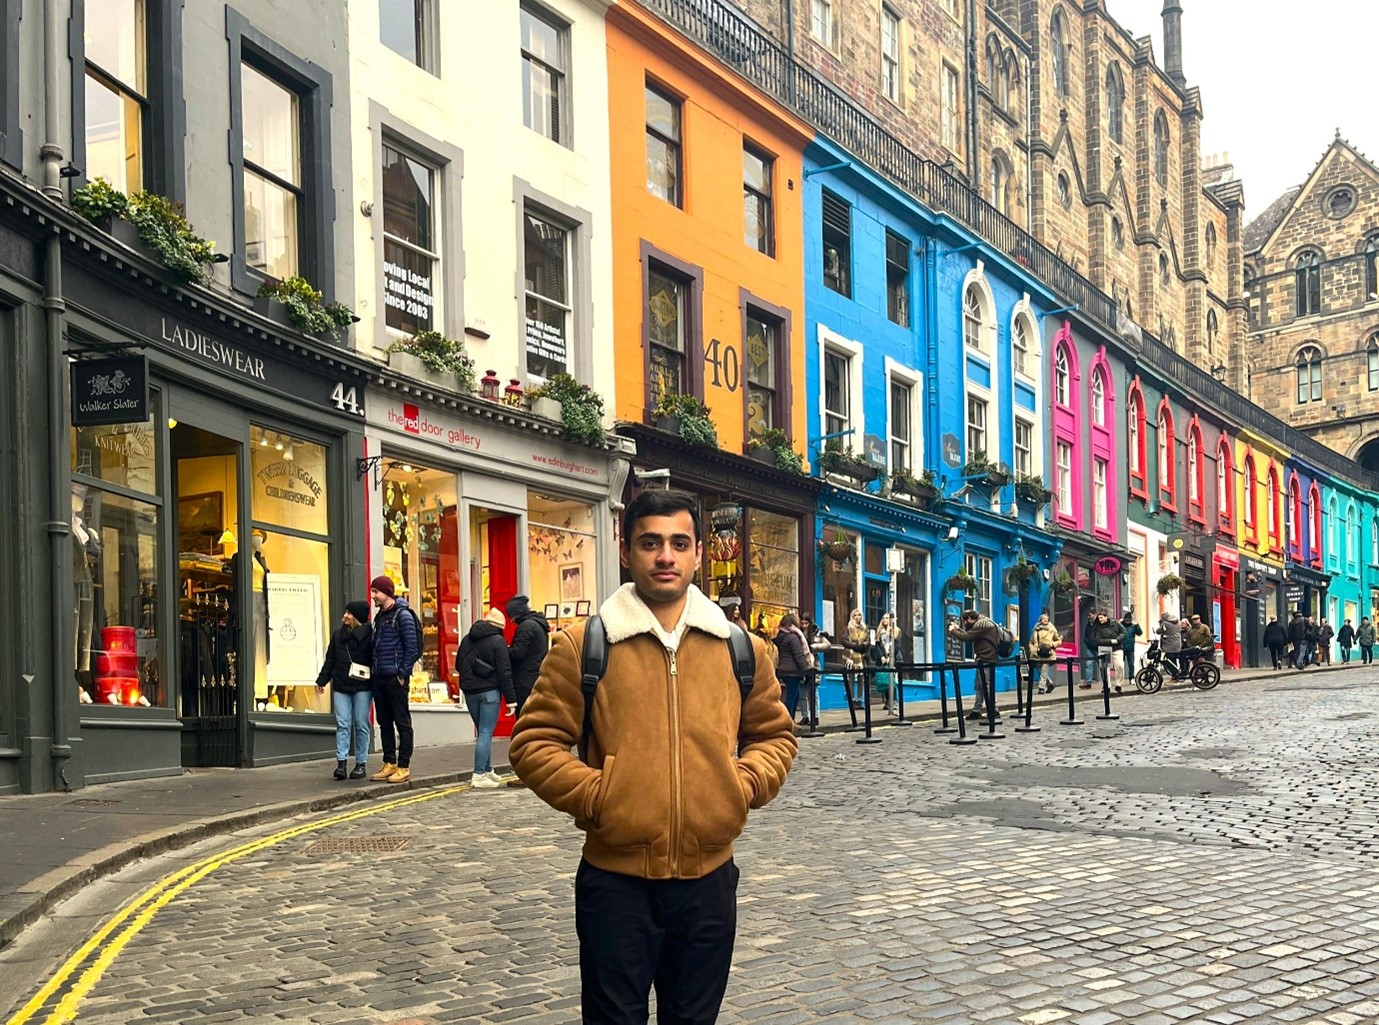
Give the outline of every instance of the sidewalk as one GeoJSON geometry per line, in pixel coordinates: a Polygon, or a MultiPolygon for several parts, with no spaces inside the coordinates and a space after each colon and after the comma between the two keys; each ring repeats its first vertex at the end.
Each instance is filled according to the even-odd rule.
{"type": "MultiPolygon", "coordinates": [[[[398,797],[407,790],[451,785],[469,780],[473,749],[471,744],[419,749],[413,759],[411,783],[403,786],[333,781],[333,759],[256,769],[189,770],[182,775],[94,786],[72,793],[0,797],[0,835],[6,837],[0,862],[0,950],[11,943],[24,928],[83,887],[135,861],[250,826],[365,801],[398,797]]],[[[1222,685],[1292,676],[1291,671],[1224,671],[1222,685]]],[[[906,705],[906,718],[917,722],[936,721],[941,713],[937,700],[906,705]]],[[[852,724],[846,709],[821,713],[820,729],[828,734],[843,731],[852,724]]],[[[1037,710],[1042,706],[1066,706],[1066,687],[1035,698],[1035,720],[1048,717],[1037,710]]],[[[1079,707],[1094,700],[1100,708],[1100,690],[1076,691],[1079,707]]],[[[506,740],[495,743],[494,760],[506,768],[506,740]]],[[[1002,692],[997,702],[1003,710],[1014,709],[1014,692],[1002,692]]],[[[873,726],[880,729],[892,720],[874,705],[873,726]]],[[[1306,671],[1309,676],[1350,668],[1335,665],[1306,671]]],[[[1115,699],[1142,697],[1131,684],[1115,699]]],[[[801,741],[807,757],[810,740],[801,741]]]]}

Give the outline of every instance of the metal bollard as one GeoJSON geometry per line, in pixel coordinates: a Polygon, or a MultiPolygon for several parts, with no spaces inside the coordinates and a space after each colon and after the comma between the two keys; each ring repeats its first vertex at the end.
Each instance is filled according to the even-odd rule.
{"type": "Polygon", "coordinates": [[[977,737],[967,737],[965,725],[965,719],[962,706],[960,672],[958,667],[954,666],[952,671],[954,682],[954,699],[958,736],[949,740],[949,744],[960,745],[969,745],[977,743],[977,737]]]}
{"type": "Polygon", "coordinates": [[[1073,659],[1069,658],[1066,663],[1067,675],[1068,709],[1068,717],[1060,721],[1060,725],[1070,726],[1083,725],[1083,720],[1077,718],[1075,708],[1075,685],[1073,667],[1073,659]]]}
{"type": "Polygon", "coordinates": [[[862,668],[861,675],[863,690],[864,726],[865,734],[854,742],[858,744],[881,744],[881,738],[873,736],[872,731],[871,699],[871,682],[868,678],[868,674],[875,671],[869,668],[862,668]]]}
{"type": "Polygon", "coordinates": [[[1025,708],[1024,694],[1020,674],[1020,669],[1018,661],[1015,664],[1017,683],[1016,691],[1017,705],[1015,713],[1017,719],[1025,717],[1026,713],[1025,708]]]}
{"type": "MultiPolygon", "coordinates": [[[[1026,733],[1039,732],[1041,728],[1032,725],[1032,711],[1034,704],[1033,700],[1036,680],[1038,670],[1033,662],[1027,663],[1028,671],[1028,696],[1024,706],[1024,723],[1015,727],[1015,732],[1026,733]]],[[[1019,680],[1017,674],[1017,691],[1019,688],[1019,680]]]]}
{"type": "Polygon", "coordinates": [[[1104,713],[1096,716],[1097,721],[1111,721],[1119,719],[1119,715],[1111,713],[1111,695],[1109,683],[1109,656],[1099,656],[1102,686],[1102,694],[1104,706],[1104,713]]]}
{"type": "Polygon", "coordinates": [[[913,726],[913,722],[905,717],[904,697],[905,685],[905,671],[897,667],[892,670],[897,687],[896,710],[896,716],[892,721],[892,726],[905,727],[913,726]]]}
{"type": "MultiPolygon", "coordinates": [[[[946,669],[941,665],[936,668],[939,693],[941,718],[941,726],[935,728],[933,732],[938,735],[951,734],[960,730],[950,725],[946,688],[946,669]]],[[[961,723],[961,713],[959,713],[959,720],[961,723]]],[[[931,667],[931,672],[935,670],[931,667]]]]}
{"type": "Polygon", "coordinates": [[[844,672],[845,696],[852,725],[843,731],[850,733],[860,732],[869,727],[859,724],[853,691],[860,675],[863,670],[858,667],[847,667],[844,672]]]}
{"type": "Polygon", "coordinates": [[[996,689],[995,685],[996,663],[991,663],[986,666],[987,671],[983,673],[983,668],[979,665],[976,672],[976,685],[983,688],[986,702],[987,714],[987,732],[978,735],[979,739],[986,740],[1005,739],[1005,734],[997,732],[996,725],[999,720],[995,700],[996,689]]]}

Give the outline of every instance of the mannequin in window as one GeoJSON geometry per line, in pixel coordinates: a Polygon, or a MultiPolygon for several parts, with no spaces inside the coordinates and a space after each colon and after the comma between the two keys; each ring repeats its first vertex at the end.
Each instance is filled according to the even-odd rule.
{"type": "Polygon", "coordinates": [[[94,590],[96,566],[100,555],[100,543],[97,531],[86,523],[84,516],[87,494],[87,485],[74,482],[71,487],[71,531],[73,542],[73,563],[75,626],[74,645],[75,665],[80,681],[89,684],[92,660],[92,640],[94,629],[94,590]]]}

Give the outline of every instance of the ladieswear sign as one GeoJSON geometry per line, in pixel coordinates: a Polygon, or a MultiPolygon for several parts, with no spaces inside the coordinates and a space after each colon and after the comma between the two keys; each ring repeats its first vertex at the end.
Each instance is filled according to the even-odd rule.
{"type": "Polygon", "coordinates": [[[71,411],[73,427],[87,427],[115,424],[143,422],[149,418],[149,388],[147,359],[144,355],[75,360],[71,365],[71,411]]]}

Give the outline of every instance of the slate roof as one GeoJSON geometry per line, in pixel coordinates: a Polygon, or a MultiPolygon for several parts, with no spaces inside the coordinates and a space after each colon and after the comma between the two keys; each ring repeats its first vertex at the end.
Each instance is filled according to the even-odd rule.
{"type": "Polygon", "coordinates": [[[1244,252],[1248,254],[1257,252],[1263,245],[1288,212],[1304,186],[1298,185],[1287,190],[1245,227],[1243,239],[1244,252]]]}

